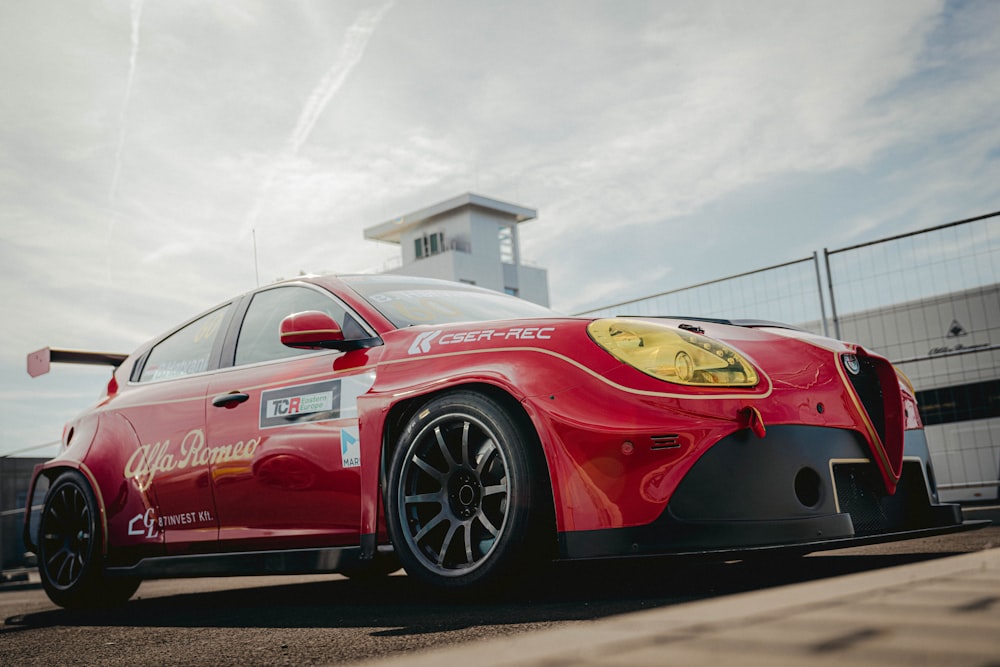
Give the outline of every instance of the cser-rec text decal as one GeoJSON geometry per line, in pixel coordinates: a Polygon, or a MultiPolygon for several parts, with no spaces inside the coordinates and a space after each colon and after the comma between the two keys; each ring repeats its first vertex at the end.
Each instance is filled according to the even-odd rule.
{"type": "Polygon", "coordinates": [[[555,327],[513,327],[505,329],[487,329],[468,331],[443,333],[439,330],[424,332],[418,335],[408,350],[409,355],[428,353],[433,345],[467,344],[485,342],[515,340],[519,341],[538,340],[549,340],[555,331],[555,327]]]}

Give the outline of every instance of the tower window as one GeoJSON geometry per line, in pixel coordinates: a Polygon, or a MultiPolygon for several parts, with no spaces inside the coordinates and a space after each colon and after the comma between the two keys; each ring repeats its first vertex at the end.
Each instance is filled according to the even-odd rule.
{"type": "Polygon", "coordinates": [[[414,239],[414,243],[415,257],[418,259],[438,254],[442,252],[446,249],[444,243],[443,232],[434,232],[434,233],[414,239]]]}
{"type": "Polygon", "coordinates": [[[508,226],[499,226],[498,235],[501,262],[509,264],[513,264],[515,260],[513,233],[512,228],[508,226]]]}

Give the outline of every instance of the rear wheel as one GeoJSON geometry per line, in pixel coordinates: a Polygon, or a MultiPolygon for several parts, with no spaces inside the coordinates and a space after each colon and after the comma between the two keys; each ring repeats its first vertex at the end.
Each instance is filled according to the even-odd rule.
{"type": "Polygon", "coordinates": [[[100,525],[96,499],[89,485],[80,473],[71,470],[57,478],[47,493],[41,516],[38,545],[39,570],[44,588],[52,601],[63,607],[109,606],[125,602],[138,588],[140,580],[135,578],[107,579],[103,574],[100,525]]]}
{"type": "Polygon", "coordinates": [[[515,568],[548,557],[540,537],[549,529],[547,479],[535,438],[529,427],[496,401],[478,392],[457,391],[434,398],[418,411],[404,429],[391,461],[387,498],[389,531],[398,557],[409,575],[439,588],[459,589],[496,583],[515,568]]]}

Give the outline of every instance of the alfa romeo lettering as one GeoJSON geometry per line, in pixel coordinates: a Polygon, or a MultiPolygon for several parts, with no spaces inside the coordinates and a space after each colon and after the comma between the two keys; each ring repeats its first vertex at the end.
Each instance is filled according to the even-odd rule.
{"type": "Polygon", "coordinates": [[[124,479],[136,479],[141,488],[147,488],[158,474],[194,468],[204,468],[212,465],[252,459],[260,442],[260,437],[218,446],[207,446],[204,431],[195,429],[186,434],[175,449],[169,440],[140,446],[125,463],[123,473],[124,479]]]}

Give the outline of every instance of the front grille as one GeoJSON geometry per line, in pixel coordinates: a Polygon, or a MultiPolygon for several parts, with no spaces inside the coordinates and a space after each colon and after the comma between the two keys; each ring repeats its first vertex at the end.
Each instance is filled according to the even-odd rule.
{"type": "Polygon", "coordinates": [[[875,363],[869,358],[859,357],[860,372],[856,375],[849,373],[847,375],[881,441],[886,443],[886,425],[884,396],[875,363]]]}
{"type": "Polygon", "coordinates": [[[856,534],[861,535],[872,534],[885,531],[890,523],[882,505],[882,498],[886,497],[885,488],[879,470],[872,463],[848,463],[834,465],[834,476],[838,501],[841,512],[850,514],[856,534]]]}
{"type": "Polygon", "coordinates": [[[909,459],[903,463],[902,474],[894,494],[888,495],[878,467],[872,462],[835,463],[833,467],[834,480],[840,512],[850,514],[856,535],[862,536],[885,532],[914,529],[929,525],[933,518],[921,461],[909,459]]]}

